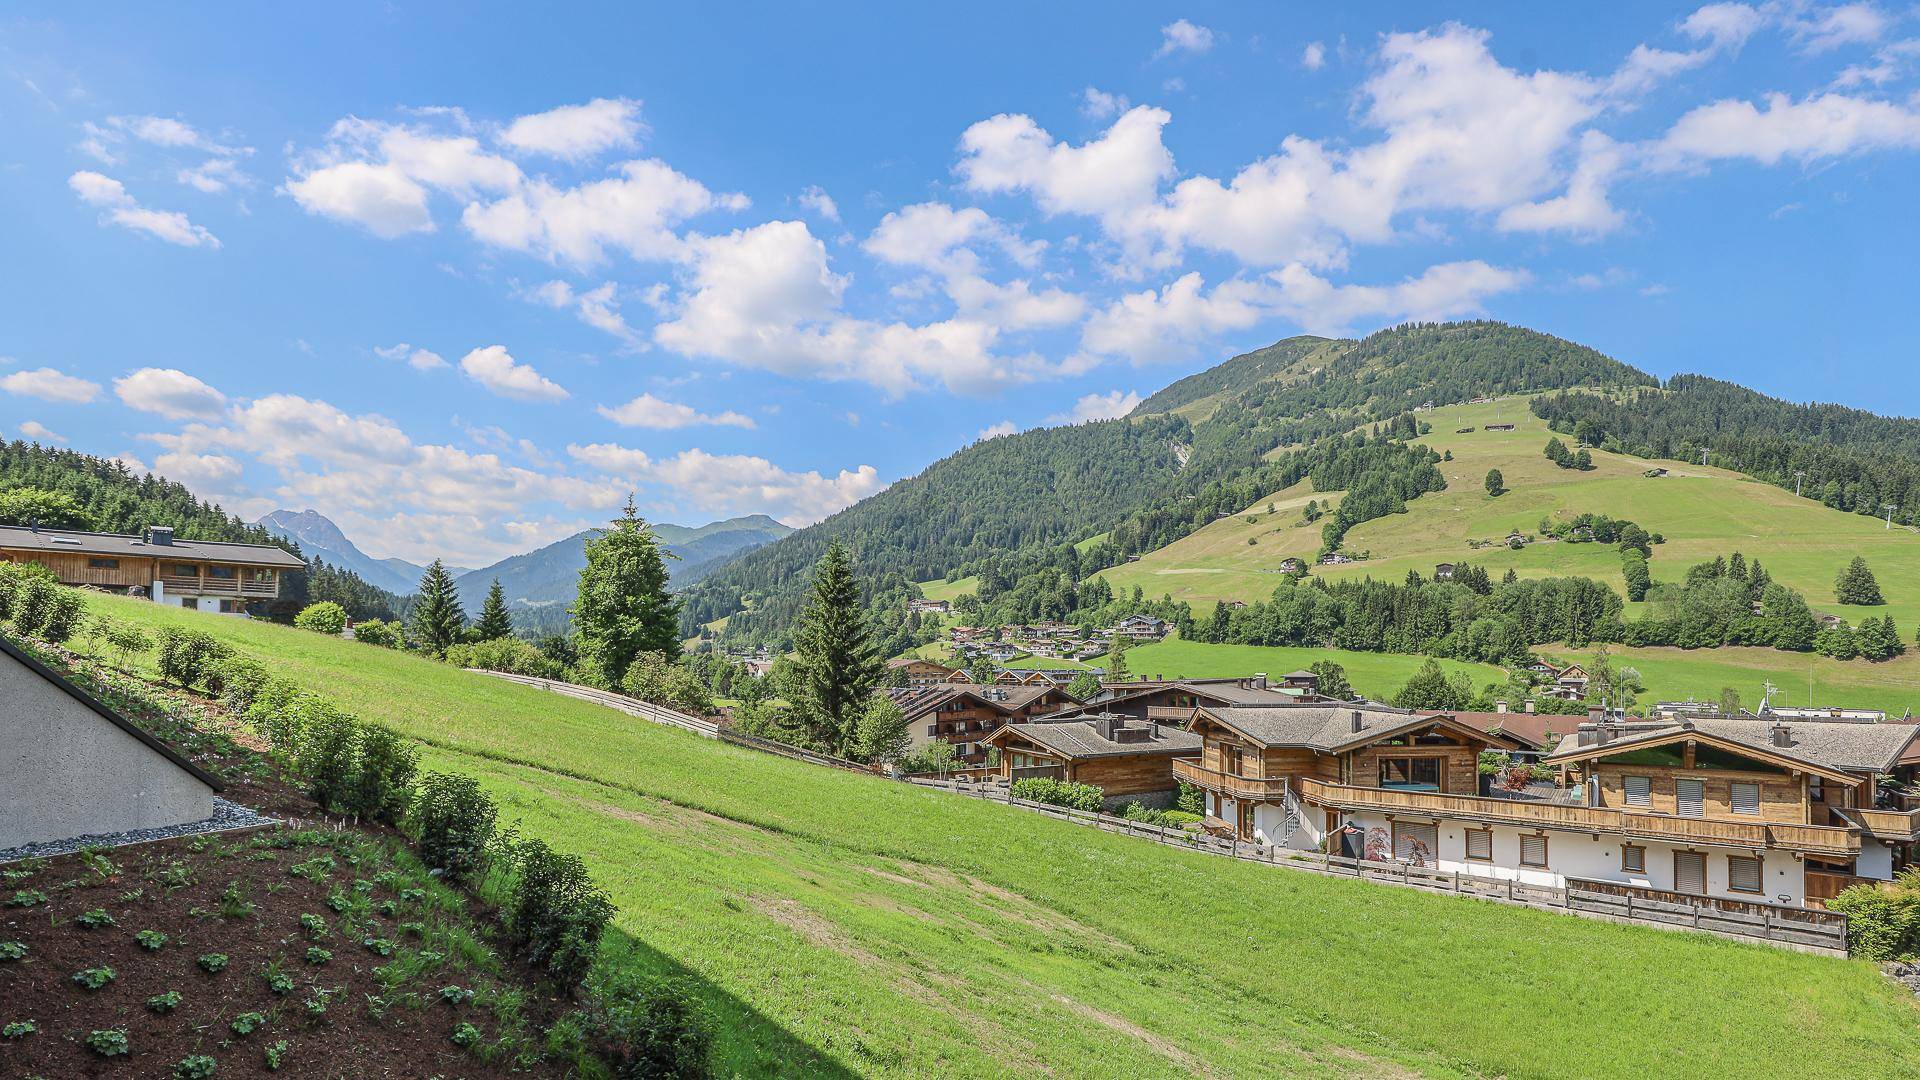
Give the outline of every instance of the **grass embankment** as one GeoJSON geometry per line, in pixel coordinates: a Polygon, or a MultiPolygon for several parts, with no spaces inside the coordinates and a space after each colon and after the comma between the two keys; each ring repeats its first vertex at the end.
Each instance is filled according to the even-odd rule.
{"type": "Polygon", "coordinates": [[[91,606],[142,623],[198,626],[271,661],[278,671],[427,743],[427,765],[476,775],[528,831],[584,858],[621,907],[616,926],[631,938],[619,962],[693,973],[721,1016],[721,1070],[749,1074],[1182,1076],[1187,1075],[1406,1075],[1803,1077],[1807,1061],[1849,1076],[1893,1076],[1909,1068],[1920,1007],[1866,964],[1443,898],[1241,864],[1094,832],[1009,809],[716,744],[580,702],[338,639],[101,596],[91,606]],[[1595,1022],[1574,1022],[1597,1002],[1612,1003],[1595,1022]]]}
{"type": "MultiPolygon", "coordinates": [[[[1427,661],[1425,657],[1401,654],[1375,653],[1343,650],[1206,644],[1171,638],[1158,643],[1130,648],[1126,651],[1127,667],[1137,677],[1197,678],[1242,677],[1261,671],[1274,678],[1322,660],[1340,663],[1356,691],[1375,700],[1388,700],[1427,661]]],[[[1492,665],[1442,659],[1441,666],[1447,673],[1466,672],[1476,688],[1489,682],[1505,682],[1506,673],[1492,665]]],[[[1103,663],[1105,658],[1095,658],[1095,665],[1103,663]]]]}

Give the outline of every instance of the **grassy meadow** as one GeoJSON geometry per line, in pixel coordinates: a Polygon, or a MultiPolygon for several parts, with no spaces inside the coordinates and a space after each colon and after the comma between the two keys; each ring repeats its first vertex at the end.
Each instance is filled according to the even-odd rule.
{"type": "Polygon", "coordinates": [[[1920,1005],[1862,961],[1845,961],[1244,865],[1091,831],[985,803],[763,755],[409,655],[290,629],[91,594],[92,609],[145,624],[201,627],[360,714],[421,741],[428,766],[475,775],[524,829],[584,858],[621,908],[606,960],[690,977],[718,1015],[722,1075],[1189,1076],[1803,1077],[1808,1064],[1857,1078],[1910,1074],[1920,1005]]]}

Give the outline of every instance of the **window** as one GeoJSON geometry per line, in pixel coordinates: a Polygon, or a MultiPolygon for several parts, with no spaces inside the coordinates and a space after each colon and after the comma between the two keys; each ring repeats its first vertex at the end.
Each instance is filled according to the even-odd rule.
{"type": "Polygon", "coordinates": [[[1758,815],[1761,811],[1761,785],[1756,782],[1736,782],[1731,782],[1731,808],[1733,813],[1739,814],[1758,815]]]}
{"type": "Polygon", "coordinates": [[[1674,859],[1675,891],[1686,894],[1705,895],[1705,854],[1698,852],[1675,852],[1674,859]]]}
{"type": "Polygon", "coordinates": [[[1490,829],[1470,829],[1465,831],[1465,856],[1468,860],[1492,862],[1492,834],[1490,829]]]}
{"type": "Polygon", "coordinates": [[[1437,858],[1438,839],[1436,825],[1427,824],[1394,822],[1393,828],[1394,854],[1396,859],[1423,866],[1434,864],[1437,858]]]}
{"type": "Polygon", "coordinates": [[[196,565],[176,563],[169,565],[167,573],[172,576],[197,578],[199,574],[199,569],[196,565]]]}
{"type": "Polygon", "coordinates": [[[265,583],[272,582],[275,578],[275,571],[271,569],[257,568],[249,572],[250,580],[260,583],[265,583]]]}
{"type": "Polygon", "coordinates": [[[206,573],[210,578],[221,579],[234,579],[236,575],[236,568],[229,566],[209,566],[206,573]]]}
{"type": "Polygon", "coordinates": [[[1383,788],[1398,788],[1435,791],[1439,790],[1441,759],[1435,757],[1381,758],[1379,765],[1379,786],[1383,788]]]}
{"type": "Polygon", "coordinates": [[[1646,869],[1646,849],[1641,846],[1628,844],[1621,847],[1621,867],[1623,871],[1637,873],[1644,873],[1646,869]]]}
{"type": "Polygon", "coordinates": [[[1818,802],[1825,802],[1824,789],[1824,778],[1817,776],[1808,776],[1808,795],[1811,801],[1818,802]]]}
{"type": "Polygon", "coordinates": [[[1647,807],[1651,805],[1651,777],[1630,775],[1624,777],[1625,804],[1629,806],[1647,807]]]}
{"type": "Polygon", "coordinates": [[[1548,864],[1548,843],[1545,835],[1528,835],[1520,837],[1520,865],[1527,867],[1545,868],[1548,864]]]}
{"type": "Polygon", "coordinates": [[[1729,892],[1760,893],[1762,889],[1762,862],[1759,858],[1728,856],[1729,892]]]}
{"type": "Polygon", "coordinates": [[[1696,779],[1677,779],[1676,784],[1677,812],[1680,816],[1702,817],[1704,813],[1704,782],[1696,779]]]}
{"type": "Polygon", "coordinates": [[[118,569],[119,563],[116,558],[96,558],[88,559],[88,565],[90,569],[96,569],[107,570],[118,569]]]}

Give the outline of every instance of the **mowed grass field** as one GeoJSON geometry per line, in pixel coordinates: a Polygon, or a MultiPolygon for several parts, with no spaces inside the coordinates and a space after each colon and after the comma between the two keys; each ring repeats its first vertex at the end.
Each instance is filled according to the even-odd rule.
{"type": "MultiPolygon", "coordinates": [[[[1427,660],[1423,656],[1327,649],[1291,648],[1208,644],[1170,638],[1158,643],[1131,648],[1125,653],[1129,670],[1137,677],[1163,676],[1174,678],[1243,677],[1262,671],[1275,678],[1319,661],[1335,661],[1345,668],[1348,680],[1360,694],[1376,700],[1390,699],[1427,660]]],[[[1447,673],[1466,672],[1476,688],[1490,682],[1505,683],[1507,674],[1494,665],[1440,659],[1439,663],[1447,673]]]]}
{"type": "Polygon", "coordinates": [[[650,724],[600,707],[350,641],[98,595],[92,609],[145,624],[201,627],[358,713],[423,742],[427,766],[477,776],[525,831],[584,858],[620,907],[608,960],[693,978],[718,1016],[722,1075],[1193,1076],[1805,1077],[1808,1065],[1850,1077],[1911,1076],[1920,1005],[1862,961],[1846,961],[1335,880],[1222,860],[1066,825],[996,805],[776,758],[650,724]]]}

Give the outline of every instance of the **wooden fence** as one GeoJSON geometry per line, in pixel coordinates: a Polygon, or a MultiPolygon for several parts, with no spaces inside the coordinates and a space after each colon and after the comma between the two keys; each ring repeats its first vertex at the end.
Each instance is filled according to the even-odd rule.
{"type": "Polygon", "coordinates": [[[1691,931],[1825,955],[1847,956],[1847,922],[1844,915],[1820,910],[1751,903],[1724,907],[1706,899],[1571,878],[1566,888],[1422,867],[1399,861],[1379,862],[1262,845],[1014,798],[1005,787],[914,779],[914,784],[1002,803],[1065,821],[1209,854],[1292,869],[1612,921],[1691,931]]]}

